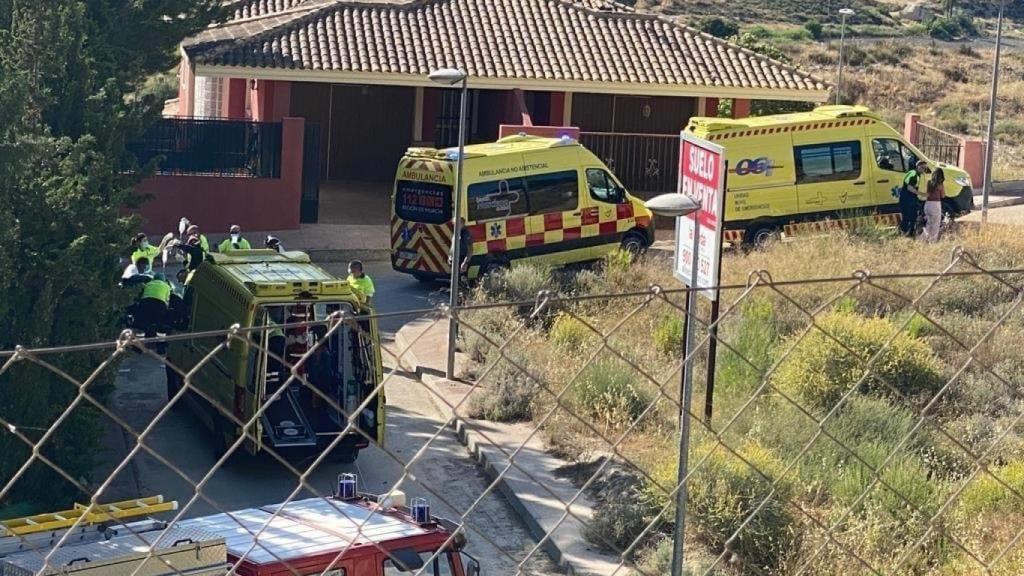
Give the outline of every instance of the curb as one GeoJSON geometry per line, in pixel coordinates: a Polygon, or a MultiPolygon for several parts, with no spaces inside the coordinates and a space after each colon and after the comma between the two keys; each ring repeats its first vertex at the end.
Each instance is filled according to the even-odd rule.
{"type": "MultiPolygon", "coordinates": [[[[1024,196],[994,202],[990,202],[988,207],[989,209],[1015,206],[1024,204],[1024,196]]],[[[974,211],[980,212],[981,208],[980,204],[977,204],[974,211]]]]}
{"type": "MultiPolygon", "coordinates": [[[[499,478],[501,471],[491,461],[467,428],[465,420],[453,412],[450,407],[439,401],[435,395],[431,393],[430,398],[435,408],[446,417],[445,426],[452,429],[461,443],[465,446],[470,455],[483,469],[488,478],[493,482],[497,480],[496,488],[504,497],[536,541],[542,542],[541,547],[556,565],[570,576],[587,576],[588,573],[581,571],[568,561],[564,553],[555,541],[544,529],[538,520],[530,513],[521,497],[509,486],[504,477],[499,478]]],[[[420,382],[433,388],[435,383],[447,380],[425,372],[414,352],[399,328],[395,336],[395,344],[399,350],[404,350],[403,362],[413,366],[415,375],[420,382]]]]}
{"type": "MultiPolygon", "coordinates": [[[[537,520],[528,510],[520,497],[508,484],[503,477],[499,479],[501,472],[472,437],[463,419],[453,414],[447,418],[446,425],[454,431],[457,437],[473,458],[483,469],[489,480],[493,481],[497,480],[496,488],[504,497],[526,527],[531,536],[539,542],[543,542],[541,548],[568,576],[583,576],[566,558],[562,551],[537,520]]],[[[421,367],[417,365],[415,371],[417,378],[428,387],[433,381],[442,379],[422,372],[421,367]]],[[[431,401],[438,410],[445,414],[444,406],[437,400],[435,395],[431,395],[431,401]]]]}

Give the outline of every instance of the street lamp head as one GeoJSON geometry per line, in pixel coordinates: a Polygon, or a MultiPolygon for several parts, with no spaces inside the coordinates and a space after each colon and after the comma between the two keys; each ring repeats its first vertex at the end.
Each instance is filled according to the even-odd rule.
{"type": "Polygon", "coordinates": [[[669,217],[679,217],[688,215],[697,211],[701,208],[700,204],[696,201],[688,196],[677,193],[668,193],[659,195],[645,202],[645,206],[657,215],[669,217]]]}
{"type": "Polygon", "coordinates": [[[839,10],[839,14],[840,14],[844,16],[851,16],[855,14],[854,10],[853,10],[849,8],[843,8],[839,10]]]}
{"type": "Polygon", "coordinates": [[[465,72],[455,68],[444,68],[433,71],[429,74],[428,78],[433,82],[444,85],[454,85],[464,80],[467,76],[465,72]]]}

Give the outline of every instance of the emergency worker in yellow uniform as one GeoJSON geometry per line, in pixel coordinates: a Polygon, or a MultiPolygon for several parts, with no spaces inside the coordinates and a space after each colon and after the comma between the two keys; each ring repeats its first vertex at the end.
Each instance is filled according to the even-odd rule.
{"type": "Polygon", "coordinates": [[[350,262],[348,269],[349,273],[347,280],[348,284],[355,288],[365,296],[367,306],[370,306],[373,297],[375,293],[375,287],[371,278],[363,272],[363,263],[359,260],[354,260],[350,262]]]}
{"type": "Polygon", "coordinates": [[[143,286],[142,294],[135,311],[135,325],[145,332],[146,337],[156,336],[158,331],[165,326],[172,292],[172,287],[163,274],[157,273],[154,278],[143,286]]]}
{"type": "Polygon", "coordinates": [[[186,230],[185,237],[190,239],[193,235],[197,237],[202,248],[205,253],[210,253],[210,245],[206,236],[200,232],[198,226],[194,224],[190,224],[186,230]]]}
{"type": "Polygon", "coordinates": [[[250,250],[251,246],[248,240],[241,236],[241,230],[239,225],[232,225],[229,230],[229,238],[222,241],[218,247],[219,252],[226,253],[235,250],[250,250]]]}
{"type": "Polygon", "coordinates": [[[133,250],[131,256],[131,263],[135,265],[140,258],[145,258],[151,263],[155,261],[155,257],[160,253],[159,247],[150,245],[146,234],[139,232],[134,238],[132,242],[133,250]]]}

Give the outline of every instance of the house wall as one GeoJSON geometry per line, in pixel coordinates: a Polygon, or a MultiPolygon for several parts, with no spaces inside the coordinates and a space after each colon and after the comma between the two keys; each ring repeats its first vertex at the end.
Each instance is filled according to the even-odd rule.
{"type": "Polygon", "coordinates": [[[574,93],[572,98],[571,125],[579,127],[583,132],[607,132],[649,134],[677,134],[696,113],[696,99],[675,97],[639,97],[584,93],[574,93]]]}
{"type": "Polygon", "coordinates": [[[230,177],[157,175],[144,180],[135,188],[142,205],[135,210],[143,219],[143,231],[154,236],[176,229],[178,220],[185,215],[208,231],[227,230],[231,224],[239,224],[244,230],[261,231],[295,229],[299,227],[305,121],[301,118],[285,118],[282,122],[281,178],[236,178],[230,177]]]}

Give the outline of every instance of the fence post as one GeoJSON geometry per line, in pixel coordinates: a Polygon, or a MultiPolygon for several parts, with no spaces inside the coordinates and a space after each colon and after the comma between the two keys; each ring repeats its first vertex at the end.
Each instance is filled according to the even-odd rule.
{"type": "Polygon", "coordinates": [[[918,144],[920,115],[916,113],[908,113],[905,115],[904,130],[904,136],[907,141],[908,142],[915,145],[918,144]]]}

